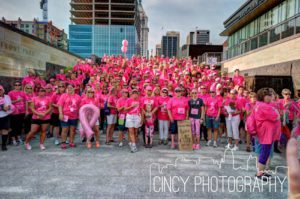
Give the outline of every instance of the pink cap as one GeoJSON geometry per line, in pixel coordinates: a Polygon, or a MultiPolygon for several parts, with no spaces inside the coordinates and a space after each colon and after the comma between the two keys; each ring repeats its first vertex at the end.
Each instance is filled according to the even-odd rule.
{"type": "Polygon", "coordinates": [[[152,91],[153,90],[151,86],[147,86],[146,89],[148,91],[152,91]]]}

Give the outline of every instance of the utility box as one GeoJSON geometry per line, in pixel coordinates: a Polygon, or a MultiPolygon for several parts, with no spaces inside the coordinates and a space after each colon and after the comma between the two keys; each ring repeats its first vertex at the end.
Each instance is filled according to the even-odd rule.
{"type": "Polygon", "coordinates": [[[277,94],[281,97],[281,93],[282,89],[286,88],[292,91],[292,98],[294,95],[294,91],[293,80],[291,76],[246,76],[245,79],[246,88],[247,90],[251,90],[255,92],[257,92],[259,89],[267,87],[273,88],[277,94]]]}

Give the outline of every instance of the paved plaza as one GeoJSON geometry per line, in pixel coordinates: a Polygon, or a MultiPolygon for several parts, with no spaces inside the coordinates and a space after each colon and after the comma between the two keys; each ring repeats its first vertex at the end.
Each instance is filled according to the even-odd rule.
{"type": "MultiPolygon", "coordinates": [[[[169,149],[169,146],[158,145],[155,139],[155,146],[151,149],[146,149],[140,145],[137,153],[131,154],[127,145],[119,149],[116,143],[110,146],[104,145],[104,135],[101,135],[102,145],[100,149],[87,150],[83,144],[78,144],[76,149],[62,150],[53,144],[54,138],[47,139],[45,151],[39,151],[37,138],[32,143],[32,151],[25,151],[23,146],[10,146],[8,151],[0,153],[0,198],[6,199],[15,198],[105,198],[200,198],[268,198],[277,199],[286,198],[288,187],[285,168],[278,166],[285,166],[285,159],[282,155],[274,154],[271,170],[277,168],[270,185],[254,179],[255,169],[255,160],[243,148],[239,151],[232,152],[228,151],[224,154],[225,139],[219,148],[205,147],[203,141],[201,151],[183,152],[169,149]]],[[[77,134],[77,143],[81,142],[77,134]]]]}

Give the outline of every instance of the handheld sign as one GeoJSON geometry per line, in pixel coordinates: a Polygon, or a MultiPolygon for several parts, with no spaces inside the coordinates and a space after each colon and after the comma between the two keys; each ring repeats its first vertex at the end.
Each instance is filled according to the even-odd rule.
{"type": "Polygon", "coordinates": [[[192,151],[193,149],[193,142],[191,128],[190,121],[188,120],[184,120],[186,121],[178,121],[178,131],[179,149],[181,151],[192,151]]]}

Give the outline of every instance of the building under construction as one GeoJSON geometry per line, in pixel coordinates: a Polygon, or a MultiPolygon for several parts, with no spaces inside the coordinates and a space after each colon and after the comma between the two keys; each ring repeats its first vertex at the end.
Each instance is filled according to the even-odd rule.
{"type": "Polygon", "coordinates": [[[94,54],[101,57],[105,54],[111,55],[112,54],[122,54],[121,49],[123,39],[127,39],[129,44],[128,47],[127,56],[131,56],[140,52],[140,46],[139,48],[141,30],[140,19],[138,12],[138,5],[142,2],[135,0],[72,0],[70,4],[71,6],[71,16],[70,18],[72,23],[69,28],[70,39],[69,48],[70,51],[84,57],[89,57],[94,54]]]}

